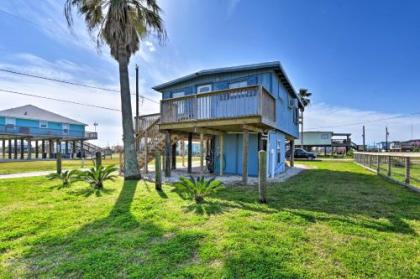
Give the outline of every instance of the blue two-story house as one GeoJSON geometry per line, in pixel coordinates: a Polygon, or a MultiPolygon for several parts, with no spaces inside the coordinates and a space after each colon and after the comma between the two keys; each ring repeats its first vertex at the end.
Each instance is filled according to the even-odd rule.
{"type": "Polygon", "coordinates": [[[212,171],[218,174],[227,174],[247,176],[258,176],[258,150],[265,150],[267,154],[267,176],[271,177],[279,174],[285,170],[286,141],[292,144],[299,135],[299,110],[303,110],[303,105],[291,84],[279,62],[264,63],[200,71],[165,83],[152,88],[162,93],[161,109],[160,130],[168,135],[187,135],[189,141],[199,138],[202,142],[203,138],[208,139],[207,146],[207,159],[212,171]]]}
{"type": "Polygon", "coordinates": [[[76,153],[78,149],[83,151],[83,142],[87,140],[97,139],[97,132],[85,132],[86,124],[40,108],[32,105],[26,105],[19,107],[13,108],[0,111],[0,139],[2,142],[2,152],[3,158],[6,158],[6,150],[8,150],[8,159],[18,159],[18,151],[20,151],[20,156],[23,160],[24,154],[28,154],[27,158],[31,158],[32,148],[34,143],[35,158],[41,154],[42,158],[46,158],[48,153],[53,158],[53,154],[59,151],[67,155],[76,153]]]}

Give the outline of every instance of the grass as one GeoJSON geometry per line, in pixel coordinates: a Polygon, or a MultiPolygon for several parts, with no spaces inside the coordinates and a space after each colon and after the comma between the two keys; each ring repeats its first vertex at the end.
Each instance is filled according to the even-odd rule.
{"type": "Polygon", "coordinates": [[[110,278],[121,277],[144,278],[420,278],[420,240],[420,195],[388,182],[351,162],[304,162],[313,168],[283,184],[270,185],[268,193],[269,203],[265,205],[257,203],[258,194],[255,187],[231,186],[199,206],[180,197],[171,186],[165,184],[163,192],[155,192],[153,183],[126,181],[107,182],[104,191],[96,192],[81,182],[64,189],[58,189],[59,181],[49,181],[42,177],[0,180],[0,278],[50,277],[65,278],[110,278]]]}
{"type": "MultiPolygon", "coordinates": [[[[56,161],[52,160],[50,161],[20,161],[0,162],[0,175],[7,174],[24,173],[29,172],[56,170],[56,161]]],[[[82,167],[82,160],[78,159],[70,160],[63,159],[63,169],[77,169],[82,167]]],[[[109,157],[103,160],[103,165],[113,165],[119,166],[119,159],[118,154],[114,154],[111,160],[109,157]]],[[[88,167],[93,166],[93,161],[87,158],[84,162],[84,167],[88,167]]],[[[199,162],[199,157],[192,157],[192,162],[199,162]]],[[[181,161],[181,157],[177,156],[177,162],[180,167],[181,161]]],[[[149,167],[154,166],[154,159],[149,163],[149,167]]],[[[187,160],[185,157],[185,165],[187,165],[187,160]]]]}

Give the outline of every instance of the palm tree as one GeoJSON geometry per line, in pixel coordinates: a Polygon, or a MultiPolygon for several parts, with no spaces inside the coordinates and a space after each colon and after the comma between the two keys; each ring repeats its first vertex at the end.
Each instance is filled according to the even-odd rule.
{"type": "MultiPolygon", "coordinates": [[[[299,89],[299,94],[298,94],[302,102],[304,107],[308,106],[310,103],[310,99],[309,97],[313,94],[309,92],[308,93],[308,89],[299,89]]],[[[303,115],[304,109],[302,109],[301,112],[301,148],[303,148],[303,115]]]]}
{"type": "Polygon", "coordinates": [[[109,46],[111,55],[119,65],[123,133],[124,153],[124,164],[125,168],[124,173],[125,179],[139,179],[140,175],[135,148],[135,141],[134,134],[130,92],[129,87],[128,65],[131,56],[139,50],[141,40],[150,33],[155,33],[161,42],[165,40],[166,34],[160,14],[161,10],[155,0],[66,0],[64,11],[69,27],[73,25],[72,9],[75,8],[78,13],[83,16],[89,32],[97,34],[97,43],[99,48],[104,42],[109,46]]]}

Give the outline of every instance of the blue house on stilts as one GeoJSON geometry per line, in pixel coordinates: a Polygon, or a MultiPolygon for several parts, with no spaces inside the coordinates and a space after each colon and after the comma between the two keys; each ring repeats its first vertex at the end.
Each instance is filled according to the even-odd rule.
{"type": "MultiPolygon", "coordinates": [[[[285,159],[287,141],[293,149],[295,139],[299,137],[299,110],[303,110],[303,105],[279,62],[264,63],[207,70],[200,71],[159,85],[152,88],[162,93],[161,110],[159,115],[153,115],[154,118],[159,117],[158,124],[160,132],[166,136],[166,175],[170,174],[171,166],[176,165],[170,160],[176,156],[176,141],[187,140],[190,144],[194,140],[199,140],[206,151],[206,160],[209,171],[219,175],[243,175],[246,182],[246,176],[258,176],[258,150],[265,150],[267,154],[267,177],[273,177],[285,171],[285,159]]],[[[191,172],[191,153],[189,152],[188,168],[191,172]]],[[[142,123],[147,122],[147,115],[141,117],[142,123]]]]}

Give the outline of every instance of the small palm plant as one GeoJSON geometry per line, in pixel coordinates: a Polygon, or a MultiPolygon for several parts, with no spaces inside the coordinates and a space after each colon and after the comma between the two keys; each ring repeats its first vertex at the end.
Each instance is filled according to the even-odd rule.
{"type": "Polygon", "coordinates": [[[95,166],[81,173],[80,178],[84,181],[88,183],[95,189],[103,189],[103,185],[105,181],[110,180],[110,181],[114,181],[117,176],[118,175],[112,174],[114,173],[119,169],[112,165],[105,167],[104,166],[95,164],[95,166]]]}
{"type": "Polygon", "coordinates": [[[62,187],[66,187],[70,186],[73,182],[80,180],[79,178],[80,172],[77,170],[67,170],[60,173],[52,173],[46,176],[50,180],[58,179],[62,181],[62,187]]]}
{"type": "Polygon", "coordinates": [[[196,203],[202,203],[205,197],[218,191],[224,188],[222,182],[213,178],[206,180],[203,176],[196,179],[191,175],[189,179],[181,176],[179,182],[175,183],[175,187],[180,191],[189,195],[193,199],[194,199],[196,203]]]}

